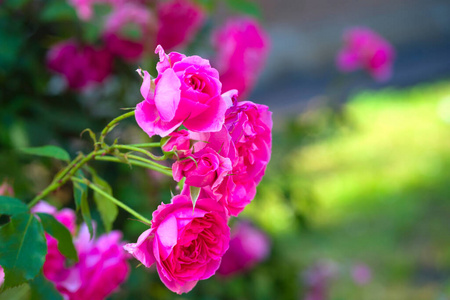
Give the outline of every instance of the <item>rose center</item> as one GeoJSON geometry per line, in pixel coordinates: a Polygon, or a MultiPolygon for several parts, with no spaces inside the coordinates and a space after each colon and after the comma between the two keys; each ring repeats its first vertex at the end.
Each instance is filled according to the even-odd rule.
{"type": "Polygon", "coordinates": [[[204,89],[205,85],[205,83],[199,78],[195,76],[191,75],[192,76],[187,76],[185,79],[186,84],[187,84],[193,88],[195,90],[201,91],[204,89]]]}

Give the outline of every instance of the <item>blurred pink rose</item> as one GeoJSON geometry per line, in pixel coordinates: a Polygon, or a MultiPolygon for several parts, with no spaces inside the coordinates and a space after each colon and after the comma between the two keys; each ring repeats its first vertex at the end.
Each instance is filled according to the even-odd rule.
{"type": "MultiPolygon", "coordinates": [[[[64,280],[68,276],[69,272],[66,268],[66,259],[60,252],[57,247],[58,241],[47,233],[45,235],[47,242],[47,246],[48,250],[43,268],[43,272],[46,278],[54,282],[64,280]]],[[[53,206],[44,201],[41,201],[30,210],[34,213],[40,212],[43,213],[51,214],[73,234],[75,233],[76,221],[76,216],[74,211],[70,209],[63,209],[59,211],[53,206]]]]}
{"type": "Polygon", "coordinates": [[[164,2],[160,2],[157,8],[158,19],[159,23],[159,29],[157,35],[157,44],[168,50],[172,49],[190,42],[201,27],[205,20],[205,14],[201,7],[190,1],[186,0],[171,0],[164,2]]]}
{"type": "Polygon", "coordinates": [[[136,120],[138,124],[149,136],[158,135],[163,137],[168,135],[183,124],[189,130],[204,132],[219,131],[222,127],[227,106],[221,95],[221,85],[218,72],[210,66],[209,61],[197,56],[186,56],[176,52],[166,55],[160,45],[156,50],[160,57],[160,61],[157,65],[158,75],[154,81],[146,71],[144,71],[144,79],[141,88],[141,93],[145,100],[136,106],[136,120]]]}
{"type": "Polygon", "coordinates": [[[239,221],[232,229],[229,248],[223,257],[221,265],[217,272],[222,275],[229,275],[238,272],[248,270],[264,260],[268,257],[270,250],[270,241],[267,235],[262,231],[255,227],[249,221],[239,221]]]}
{"type": "Polygon", "coordinates": [[[368,28],[362,27],[356,27],[345,32],[344,37],[344,46],[337,55],[336,62],[338,69],[343,72],[351,72],[361,68],[366,70],[376,80],[381,81],[385,81],[391,78],[392,74],[392,66],[395,55],[395,51],[391,44],[377,33],[368,28]]]}
{"type": "MultiPolygon", "coordinates": [[[[43,270],[45,277],[54,283],[58,291],[64,295],[65,299],[72,300],[102,300],[116,290],[123,281],[127,278],[129,271],[128,262],[127,264],[128,255],[122,248],[124,243],[121,240],[121,233],[117,231],[113,231],[107,234],[102,235],[97,239],[90,240],[89,232],[86,225],[83,223],[77,237],[73,241],[78,254],[79,261],[73,265],[69,265],[65,257],[61,254],[57,248],[57,240],[46,233],[48,251],[44,265],[43,270]]],[[[70,209],[63,209],[59,211],[54,207],[43,201],[33,207],[32,212],[41,212],[51,214],[60,222],[68,228],[70,232],[74,235],[76,228],[76,216],[74,211],[70,209]]]]}
{"type": "Polygon", "coordinates": [[[179,294],[188,292],[196,285],[197,281],[209,278],[215,273],[220,264],[221,259],[228,247],[230,231],[227,222],[227,217],[223,209],[216,201],[206,198],[197,200],[194,211],[190,197],[179,195],[173,198],[171,204],[161,204],[153,214],[153,218],[151,228],[144,232],[135,244],[127,244],[124,248],[144,265],[148,267],[155,263],[161,280],[170,290],[179,294]]]}
{"type": "Polygon", "coordinates": [[[270,45],[270,41],[267,34],[256,20],[246,17],[240,17],[228,21],[225,26],[216,31],[213,35],[213,44],[217,51],[217,55],[214,61],[220,74],[220,79],[223,85],[223,90],[225,91],[233,89],[237,89],[239,93],[239,100],[244,99],[254,86],[263,68],[268,56],[270,45]]]}
{"type": "Polygon", "coordinates": [[[128,255],[123,249],[122,234],[118,231],[114,231],[101,235],[97,240],[90,240],[89,233],[86,225],[84,223],[74,243],[78,252],[79,262],[69,268],[69,273],[65,280],[54,282],[58,290],[69,300],[103,300],[118,289],[120,284],[124,282],[129,273],[128,259],[128,255]]]}
{"type": "Polygon", "coordinates": [[[210,148],[206,148],[202,151],[191,155],[192,159],[182,159],[175,162],[172,166],[174,180],[179,181],[184,177],[186,177],[185,184],[190,186],[199,187],[219,185],[225,177],[232,169],[231,159],[222,156],[212,149],[210,148]]]}
{"type": "Polygon", "coordinates": [[[139,59],[146,48],[153,47],[154,41],[152,38],[156,29],[156,21],[151,11],[145,6],[131,3],[121,5],[110,14],[106,22],[103,36],[106,46],[109,52],[122,58],[129,61],[133,61],[139,59]],[[125,30],[132,28],[136,36],[132,36],[125,30]]]}
{"type": "Polygon", "coordinates": [[[370,281],[372,277],[371,269],[365,264],[360,263],[353,266],[351,271],[353,280],[358,284],[360,285],[364,285],[370,282],[370,281]]]}
{"type": "Polygon", "coordinates": [[[0,266],[0,288],[2,284],[3,284],[5,275],[4,272],[3,268],[0,266]]]}
{"type": "Polygon", "coordinates": [[[69,87],[73,89],[83,89],[91,83],[96,82],[100,83],[111,73],[112,63],[112,56],[105,48],[95,48],[91,46],[82,46],[73,41],[68,40],[55,45],[51,48],[47,55],[47,64],[48,68],[63,75],[67,82],[69,87]]]}
{"type": "Polygon", "coordinates": [[[0,186],[0,196],[14,196],[14,192],[13,187],[9,184],[7,180],[4,180],[2,184],[0,186]]]}
{"type": "Polygon", "coordinates": [[[306,270],[304,274],[304,279],[306,287],[306,291],[305,300],[325,300],[329,299],[329,294],[330,284],[332,280],[336,277],[338,271],[337,266],[334,262],[330,261],[322,261],[315,264],[306,270]]]}

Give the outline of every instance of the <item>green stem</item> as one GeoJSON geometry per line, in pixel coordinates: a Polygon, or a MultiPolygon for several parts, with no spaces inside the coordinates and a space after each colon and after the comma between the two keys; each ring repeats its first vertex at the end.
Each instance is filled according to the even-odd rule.
{"type": "MultiPolygon", "coordinates": [[[[166,175],[172,177],[172,172],[166,169],[162,169],[160,165],[156,164],[156,167],[155,165],[151,165],[143,162],[128,158],[127,161],[129,164],[137,166],[142,167],[156,171],[166,175]]],[[[96,157],[96,160],[105,161],[115,162],[120,163],[125,163],[116,157],[106,156],[99,156],[101,157],[96,157]]]]}
{"type": "Polygon", "coordinates": [[[160,143],[158,142],[154,142],[152,143],[148,143],[132,144],[131,144],[127,146],[136,147],[142,148],[151,147],[160,147],[160,143]]]}
{"type": "Polygon", "coordinates": [[[135,115],[135,111],[131,111],[131,112],[126,113],[114,119],[105,127],[101,133],[99,141],[100,144],[103,144],[104,140],[106,136],[112,129],[117,123],[127,118],[135,115]]]}
{"type": "Polygon", "coordinates": [[[71,180],[77,182],[86,184],[87,186],[107,199],[123,209],[138,219],[150,225],[151,221],[146,218],[125,204],[104,191],[100,188],[88,180],[86,179],[83,180],[75,177],[71,177],[71,180]]]}
{"type": "Polygon", "coordinates": [[[144,149],[128,145],[114,145],[111,147],[121,150],[128,150],[141,153],[146,155],[152,159],[156,161],[161,161],[166,159],[167,158],[163,155],[164,156],[156,156],[150,152],[144,149]]]}

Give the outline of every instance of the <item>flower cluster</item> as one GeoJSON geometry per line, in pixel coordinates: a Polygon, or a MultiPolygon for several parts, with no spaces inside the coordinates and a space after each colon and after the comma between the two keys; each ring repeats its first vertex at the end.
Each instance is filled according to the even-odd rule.
{"type": "Polygon", "coordinates": [[[345,45],[337,55],[336,62],[338,69],[344,72],[351,72],[362,68],[368,71],[373,78],[379,81],[387,81],[392,75],[392,66],[395,55],[395,51],[391,44],[377,33],[368,28],[362,27],[358,27],[348,30],[344,35],[344,39],[345,45]]]}
{"type": "Polygon", "coordinates": [[[148,267],[155,263],[162,282],[171,290],[180,294],[191,290],[198,281],[212,276],[220,266],[221,258],[229,247],[230,231],[227,224],[230,216],[237,216],[252,200],[256,193],[256,187],[262,178],[271,155],[271,136],[272,124],[271,113],[266,106],[247,101],[237,102],[237,90],[223,91],[217,70],[210,66],[209,61],[197,56],[187,56],[174,52],[166,54],[160,45],[156,49],[161,61],[157,64],[158,76],[154,79],[145,71],[138,70],[144,78],[140,91],[145,100],[137,105],[135,114],[137,123],[150,136],[158,135],[162,137],[162,149],[176,160],[172,166],[173,178],[177,181],[185,180],[181,194],[174,197],[170,204],[163,204],[154,212],[151,228],[142,234],[136,243],[126,245],[125,248],[144,265],[148,267]]]}
{"type": "Polygon", "coordinates": [[[51,214],[71,232],[75,236],[74,244],[78,254],[79,262],[69,266],[67,260],[60,252],[57,247],[57,240],[47,234],[46,235],[48,250],[43,268],[44,276],[54,284],[56,288],[66,299],[73,300],[81,300],[85,299],[100,300],[104,299],[113,292],[117,290],[118,286],[127,278],[129,272],[128,259],[128,255],[122,248],[121,233],[117,231],[113,231],[107,234],[101,235],[97,240],[90,240],[90,235],[85,224],[82,225],[77,235],[75,237],[76,227],[76,216],[74,211],[70,209],[63,209],[57,212],[56,208],[44,202],[40,202],[33,208],[33,212],[41,212],[51,214]]]}

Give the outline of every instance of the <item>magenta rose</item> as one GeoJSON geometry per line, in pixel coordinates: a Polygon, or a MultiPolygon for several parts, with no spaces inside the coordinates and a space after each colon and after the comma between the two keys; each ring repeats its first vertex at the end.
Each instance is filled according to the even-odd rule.
{"type": "Polygon", "coordinates": [[[184,157],[190,155],[191,153],[191,142],[190,135],[189,131],[185,130],[179,130],[181,131],[172,132],[169,136],[168,140],[161,147],[163,151],[168,152],[176,151],[178,156],[184,157]]]}
{"type": "Polygon", "coordinates": [[[220,78],[223,85],[223,90],[237,89],[239,92],[239,99],[244,99],[254,86],[264,66],[268,56],[270,45],[270,41],[268,35],[255,19],[244,17],[230,19],[222,28],[213,33],[213,44],[216,49],[217,53],[216,57],[214,61],[220,74],[220,78]]]}
{"type": "Polygon", "coordinates": [[[262,231],[247,221],[240,221],[232,229],[229,248],[223,257],[221,265],[217,272],[222,275],[227,275],[251,269],[257,264],[266,259],[270,251],[270,241],[267,235],[262,231]]]}
{"type": "Polygon", "coordinates": [[[82,46],[73,41],[65,41],[53,46],[47,54],[47,65],[49,69],[63,75],[69,87],[73,89],[82,89],[95,82],[100,83],[111,73],[112,65],[112,56],[105,48],[95,48],[92,46],[82,46]]]}
{"type": "Polygon", "coordinates": [[[118,7],[109,15],[105,25],[103,36],[103,39],[109,52],[128,61],[134,61],[140,58],[145,49],[149,47],[153,47],[154,41],[150,38],[153,36],[156,29],[156,20],[152,13],[146,6],[137,4],[130,3],[128,4],[124,4],[118,7]],[[132,35],[125,30],[130,28],[134,29],[134,34],[132,35]]]}
{"type": "Polygon", "coordinates": [[[394,49],[391,44],[377,33],[368,28],[362,27],[356,27],[345,32],[344,37],[344,46],[337,55],[336,62],[338,69],[343,72],[351,72],[360,69],[366,69],[374,79],[380,81],[387,81],[392,75],[392,66],[395,55],[394,49]]]}
{"type": "Polygon", "coordinates": [[[170,290],[179,294],[189,292],[199,280],[207,279],[215,273],[220,264],[222,256],[228,248],[230,232],[227,223],[227,217],[222,207],[214,200],[207,198],[198,199],[195,206],[195,211],[189,196],[179,195],[173,198],[171,204],[161,204],[153,214],[153,218],[151,228],[144,232],[135,244],[127,244],[124,248],[144,265],[148,267],[156,263],[157,270],[162,281],[170,290]]]}
{"type": "Polygon", "coordinates": [[[62,293],[67,299],[74,300],[103,300],[118,289],[120,284],[124,282],[128,276],[129,272],[129,267],[127,261],[129,255],[123,249],[122,234],[117,231],[113,231],[107,234],[103,234],[97,240],[90,240],[89,231],[84,223],[75,242],[79,258],[79,262],[68,268],[69,274],[64,280],[54,282],[58,291],[62,293]]]}
{"type": "Polygon", "coordinates": [[[248,101],[236,103],[226,112],[226,121],[225,125],[228,130],[237,152],[237,160],[235,160],[233,167],[233,174],[236,174],[235,180],[253,180],[258,184],[264,175],[266,167],[270,160],[271,155],[272,135],[272,115],[267,106],[258,104],[248,101]]]}
{"type": "Polygon", "coordinates": [[[158,4],[157,11],[159,26],[157,37],[157,44],[169,50],[187,43],[190,42],[201,27],[205,20],[205,14],[200,6],[197,5],[193,2],[186,0],[170,0],[172,1],[161,2],[158,4]]]}
{"type": "Polygon", "coordinates": [[[145,100],[136,106],[136,120],[139,126],[150,136],[156,135],[167,136],[183,124],[188,130],[203,132],[210,132],[219,131],[222,127],[227,106],[227,102],[221,97],[221,84],[217,70],[210,66],[209,61],[197,56],[187,56],[174,52],[167,55],[159,45],[156,50],[160,57],[160,61],[157,65],[158,75],[154,81],[145,70],[144,79],[141,88],[141,93],[145,100]]]}
{"type": "Polygon", "coordinates": [[[205,148],[205,150],[194,154],[189,158],[184,158],[175,162],[172,166],[174,180],[179,181],[184,177],[186,177],[185,184],[189,186],[201,187],[208,186],[215,186],[220,184],[224,178],[232,169],[231,159],[222,156],[211,148],[205,148]]]}

